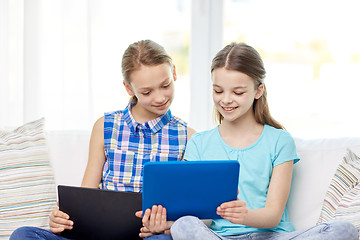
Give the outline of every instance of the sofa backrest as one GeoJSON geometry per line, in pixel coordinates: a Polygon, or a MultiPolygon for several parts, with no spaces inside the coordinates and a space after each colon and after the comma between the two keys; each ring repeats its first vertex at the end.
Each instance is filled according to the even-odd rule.
{"type": "MultiPolygon", "coordinates": [[[[301,159],[294,167],[292,186],[288,203],[288,210],[290,219],[294,224],[297,230],[315,225],[319,217],[324,198],[329,185],[338,165],[342,160],[347,148],[349,148],[359,156],[360,154],[360,138],[316,139],[304,140],[306,139],[295,138],[298,153],[301,159]]],[[[55,171],[55,180],[57,185],[62,184],[80,186],[86,166],[88,157],[89,143],[91,133],[86,131],[50,131],[47,135],[49,147],[49,154],[50,160],[55,171]]]]}
{"type": "Polygon", "coordinates": [[[88,158],[89,146],[90,137],[91,133],[87,131],[50,131],[47,133],[47,137],[49,148],[49,157],[51,162],[54,169],[55,179],[56,185],[62,184],[67,185],[80,186],[85,170],[87,163],[88,158]]]}
{"type": "Polygon", "coordinates": [[[331,180],[334,175],[338,165],[342,160],[348,148],[359,156],[360,152],[360,138],[340,138],[318,139],[313,139],[307,140],[295,138],[296,145],[300,160],[294,167],[291,191],[288,203],[288,210],[290,219],[294,224],[297,229],[301,229],[315,225],[319,218],[323,202],[331,180]]]}

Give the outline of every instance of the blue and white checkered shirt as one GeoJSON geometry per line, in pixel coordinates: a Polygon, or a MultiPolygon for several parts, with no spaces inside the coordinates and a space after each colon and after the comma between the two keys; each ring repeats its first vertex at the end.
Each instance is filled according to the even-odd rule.
{"type": "Polygon", "coordinates": [[[130,102],[126,108],[122,111],[117,111],[105,114],[104,123],[104,145],[106,158],[104,166],[101,187],[103,189],[123,191],[138,192],[142,192],[143,172],[143,166],[146,162],[153,161],[180,161],[183,157],[187,141],[187,124],[182,120],[172,115],[170,110],[163,115],[150,121],[141,124],[136,122],[131,114],[130,109],[133,103],[130,102]]]}

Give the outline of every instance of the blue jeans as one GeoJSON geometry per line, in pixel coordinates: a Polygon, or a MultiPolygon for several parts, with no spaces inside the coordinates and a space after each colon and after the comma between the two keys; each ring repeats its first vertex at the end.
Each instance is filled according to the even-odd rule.
{"type": "Polygon", "coordinates": [[[338,240],[342,239],[351,240],[359,240],[359,235],[357,229],[350,223],[346,221],[333,221],[317,225],[307,229],[287,233],[265,232],[248,233],[234,236],[220,236],[205,225],[202,221],[195,217],[190,216],[186,216],[179,219],[172,225],[171,230],[172,238],[175,240],[199,240],[203,239],[210,240],[282,240],[300,240],[304,239],[309,240],[338,240]]]}
{"type": "Polygon", "coordinates": [[[35,227],[21,227],[17,229],[11,234],[11,235],[9,240],[58,240],[68,240],[68,239],[54,233],[53,233],[49,230],[39,228],[35,227]]]}
{"type": "Polygon", "coordinates": [[[172,240],[172,237],[170,235],[164,234],[161,234],[157,235],[152,235],[145,238],[145,240],[172,240]]]}
{"type": "MultiPolygon", "coordinates": [[[[35,227],[23,227],[16,229],[11,235],[9,240],[68,240],[68,239],[53,233],[49,230],[39,228],[35,227]]],[[[171,236],[165,234],[162,234],[158,235],[154,235],[146,238],[146,239],[155,240],[172,240],[171,236]]]]}

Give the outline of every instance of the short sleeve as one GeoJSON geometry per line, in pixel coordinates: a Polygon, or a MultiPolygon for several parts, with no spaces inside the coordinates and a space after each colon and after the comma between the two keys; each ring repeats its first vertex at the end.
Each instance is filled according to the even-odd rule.
{"type": "Polygon", "coordinates": [[[198,148],[199,146],[199,144],[198,139],[199,141],[198,135],[196,132],[194,135],[193,134],[187,144],[185,152],[184,159],[186,161],[195,161],[200,160],[200,156],[199,152],[200,152],[198,148]]]}
{"type": "Polygon", "coordinates": [[[274,159],[273,160],[273,165],[274,167],[282,163],[289,161],[294,160],[294,164],[300,160],[300,159],[297,153],[295,142],[291,135],[286,131],[283,130],[279,136],[276,146],[276,154],[274,159]]]}

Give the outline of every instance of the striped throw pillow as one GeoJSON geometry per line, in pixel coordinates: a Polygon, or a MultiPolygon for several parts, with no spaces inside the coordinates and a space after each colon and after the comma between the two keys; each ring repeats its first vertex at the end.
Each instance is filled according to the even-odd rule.
{"type": "Polygon", "coordinates": [[[48,158],[48,152],[44,129],[44,118],[28,123],[12,131],[0,131],[0,239],[8,239],[12,232],[17,228],[23,226],[33,226],[43,228],[48,228],[49,215],[56,206],[56,191],[54,179],[54,174],[48,158]]]}
{"type": "Polygon", "coordinates": [[[347,220],[354,224],[354,225],[360,232],[360,185],[356,185],[352,190],[344,194],[343,198],[335,212],[335,219],[340,219],[347,220]]]}
{"type": "Polygon", "coordinates": [[[347,151],[342,161],[339,165],[331,182],[325,197],[318,223],[322,223],[331,220],[347,220],[354,224],[360,232],[360,183],[359,185],[360,177],[360,158],[353,153],[349,148],[347,151]]]}

